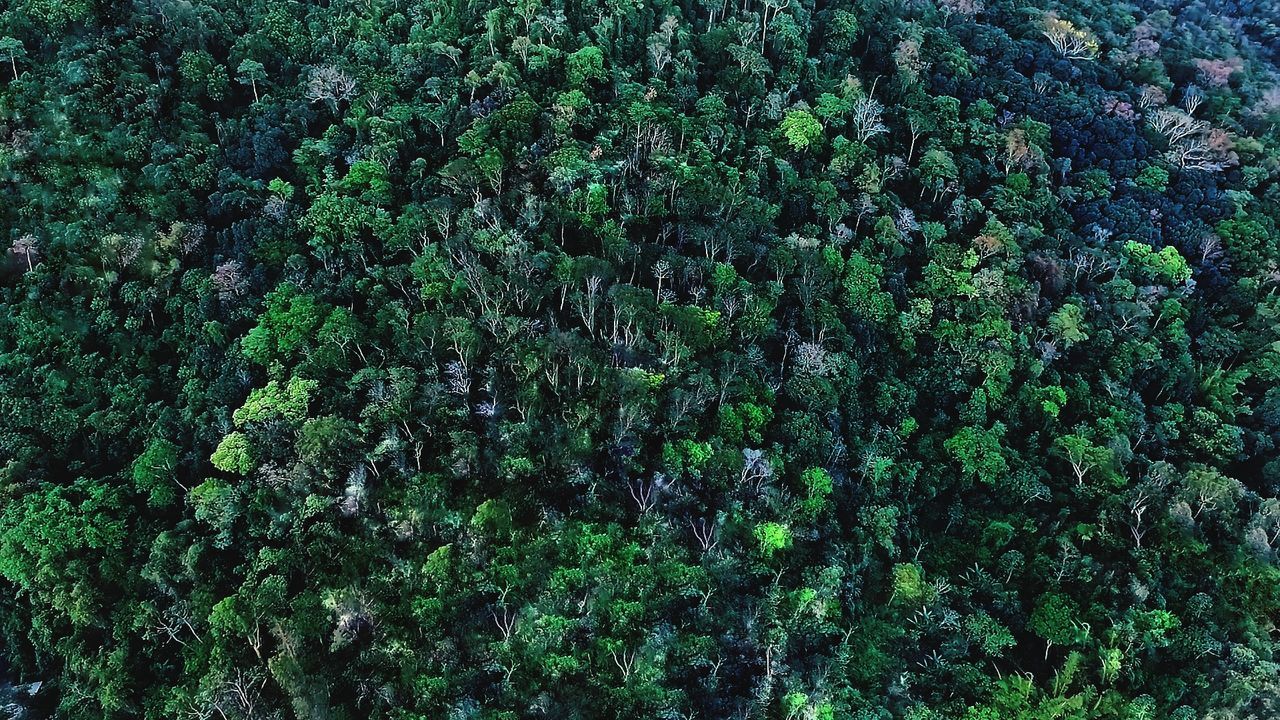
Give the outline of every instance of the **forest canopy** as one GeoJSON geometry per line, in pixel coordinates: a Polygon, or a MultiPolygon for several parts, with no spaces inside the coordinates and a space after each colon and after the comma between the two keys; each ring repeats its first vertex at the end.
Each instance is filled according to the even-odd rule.
{"type": "Polygon", "coordinates": [[[15,717],[273,720],[599,718],[825,720],[1280,718],[1280,133],[1280,28],[1273,4],[1243,0],[489,0],[193,0],[10,0],[0,14],[0,705],[15,717]]]}

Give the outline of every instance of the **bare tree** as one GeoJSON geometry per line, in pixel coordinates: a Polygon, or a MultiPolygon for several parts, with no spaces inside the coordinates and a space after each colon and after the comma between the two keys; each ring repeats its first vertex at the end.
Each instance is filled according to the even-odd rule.
{"type": "Polygon", "coordinates": [[[654,275],[657,281],[657,289],[655,295],[655,299],[660,301],[662,294],[662,286],[664,281],[672,277],[672,268],[669,262],[663,258],[654,263],[653,269],[654,275]]]}
{"type": "Polygon", "coordinates": [[[159,637],[167,641],[176,642],[180,645],[186,645],[188,641],[183,638],[188,635],[198,641],[203,639],[193,625],[194,619],[190,606],[184,601],[178,601],[165,610],[156,614],[153,624],[146,633],[146,638],[159,637]]]}
{"type": "Polygon", "coordinates": [[[218,291],[220,300],[227,301],[244,292],[245,288],[241,265],[238,261],[232,260],[217,266],[211,277],[212,283],[218,291]]]}
{"type": "Polygon", "coordinates": [[[1183,108],[1189,115],[1194,113],[1202,103],[1204,98],[1203,92],[1196,86],[1192,85],[1187,87],[1182,94],[1182,98],[1183,108]]]}
{"type": "Polygon", "coordinates": [[[491,615],[502,637],[502,642],[508,643],[517,625],[518,615],[507,608],[504,601],[502,605],[500,614],[497,610],[491,611],[491,615]]]}
{"type": "Polygon", "coordinates": [[[945,15],[949,16],[958,16],[964,18],[971,18],[984,11],[984,5],[982,0],[938,0],[939,6],[945,15]]]}
{"type": "Polygon", "coordinates": [[[1139,107],[1143,109],[1149,109],[1165,103],[1167,99],[1166,95],[1162,89],[1156,86],[1148,85],[1143,87],[1138,100],[1139,107]]]}
{"type": "Polygon", "coordinates": [[[1148,115],[1147,119],[1149,124],[1171,144],[1205,131],[1207,124],[1194,118],[1188,113],[1171,108],[1161,108],[1148,115]]]}
{"type": "Polygon", "coordinates": [[[1132,518],[1128,524],[1137,547],[1141,548],[1142,540],[1149,528],[1143,528],[1143,516],[1150,506],[1151,498],[1145,489],[1139,488],[1129,501],[1127,505],[1132,518]]]}
{"type": "Polygon", "coordinates": [[[1170,147],[1164,156],[1172,163],[1183,169],[1201,170],[1211,172],[1219,171],[1231,164],[1229,157],[1215,150],[1206,137],[1202,136],[1196,136],[1182,141],[1170,147]]]}
{"type": "Polygon", "coordinates": [[[761,53],[765,53],[765,45],[768,35],[768,24],[770,16],[770,10],[772,9],[774,18],[790,5],[791,0],[764,0],[762,16],[761,53]]]}
{"type": "Polygon", "coordinates": [[[628,482],[628,491],[642,514],[649,512],[657,504],[657,495],[671,483],[663,474],[658,473],[650,480],[633,480],[628,482]]]}
{"type": "Polygon", "coordinates": [[[1191,116],[1190,112],[1166,107],[1150,113],[1147,118],[1151,126],[1165,138],[1169,146],[1165,154],[1166,160],[1180,168],[1207,171],[1218,171],[1235,163],[1235,157],[1231,151],[1232,143],[1227,133],[1191,116]]]}
{"type": "Polygon", "coordinates": [[[450,392],[457,395],[464,396],[469,395],[471,382],[468,372],[462,362],[455,360],[451,360],[446,364],[444,372],[446,389],[450,392]]]}
{"type": "Polygon", "coordinates": [[[1202,253],[1201,258],[1201,263],[1207,263],[1211,261],[1216,261],[1222,258],[1224,254],[1221,239],[1215,234],[1211,234],[1204,235],[1199,244],[1199,249],[1202,253]]]}
{"type": "Polygon", "coordinates": [[[246,718],[254,718],[258,716],[256,709],[262,690],[266,683],[266,677],[256,670],[237,669],[232,676],[226,679],[219,697],[213,702],[220,716],[228,718],[227,709],[234,709],[235,716],[246,718]]]}
{"type": "Polygon", "coordinates": [[[629,650],[611,650],[610,653],[612,658],[622,673],[624,680],[628,679],[634,673],[637,654],[637,650],[633,649],[629,650]]]}
{"type": "Polygon", "coordinates": [[[829,370],[826,350],[818,343],[805,342],[799,344],[796,349],[795,363],[800,372],[817,376],[824,376],[829,370]]]}
{"type": "Polygon", "coordinates": [[[577,302],[579,314],[589,333],[594,336],[595,334],[596,316],[601,297],[601,288],[604,278],[594,275],[586,279],[586,291],[581,297],[581,301],[577,302]]]}
{"type": "Polygon", "coordinates": [[[140,256],[146,243],[141,236],[134,234],[126,235],[112,234],[105,237],[100,245],[105,259],[109,259],[114,266],[122,269],[131,266],[140,256]]]}
{"type": "Polygon", "coordinates": [[[875,135],[887,132],[888,128],[882,121],[883,113],[885,109],[884,105],[873,98],[864,96],[854,101],[850,118],[855,133],[860,141],[865,142],[875,135]]]}
{"type": "Polygon", "coordinates": [[[338,102],[350,100],[354,94],[356,86],[355,80],[351,78],[339,69],[331,65],[312,67],[305,91],[306,96],[310,102],[326,101],[335,112],[338,102]]]}
{"type": "Polygon", "coordinates": [[[764,456],[761,450],[748,448],[743,450],[744,464],[740,476],[740,481],[744,484],[750,484],[757,493],[761,490],[765,481],[773,476],[773,467],[764,456]]]}
{"type": "Polygon", "coordinates": [[[705,519],[690,520],[691,528],[700,548],[704,553],[709,551],[715,547],[718,543],[717,534],[717,526],[713,521],[709,521],[705,519]]]}
{"type": "Polygon", "coordinates": [[[1069,59],[1082,60],[1092,60],[1096,59],[1100,45],[1091,32],[1079,28],[1069,21],[1060,18],[1055,14],[1051,13],[1045,17],[1043,34],[1058,53],[1069,59]]]}

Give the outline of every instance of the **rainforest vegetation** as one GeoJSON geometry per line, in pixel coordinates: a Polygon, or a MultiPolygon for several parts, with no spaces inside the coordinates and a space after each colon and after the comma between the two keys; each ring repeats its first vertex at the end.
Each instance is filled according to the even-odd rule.
{"type": "Polygon", "coordinates": [[[174,720],[478,720],[631,718],[725,720],[1277,719],[1280,708],[1280,14],[1268,0],[11,0],[0,4],[0,522],[0,705],[15,717],[174,720]]]}

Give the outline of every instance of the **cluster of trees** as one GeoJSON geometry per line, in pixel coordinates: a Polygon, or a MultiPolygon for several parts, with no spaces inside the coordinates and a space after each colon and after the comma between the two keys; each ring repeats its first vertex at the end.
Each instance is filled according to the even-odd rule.
{"type": "Polygon", "coordinates": [[[1280,714],[1280,299],[1279,31],[1263,4],[980,0],[671,2],[503,0],[493,2],[12,0],[0,15],[0,415],[0,647],[29,714],[76,718],[769,718],[773,719],[1266,718],[1280,714]]]}

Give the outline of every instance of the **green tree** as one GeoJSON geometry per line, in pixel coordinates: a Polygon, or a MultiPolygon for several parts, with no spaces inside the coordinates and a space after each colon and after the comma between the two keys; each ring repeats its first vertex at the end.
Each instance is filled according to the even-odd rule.
{"type": "Polygon", "coordinates": [[[1045,658],[1054,645],[1071,646],[1084,641],[1087,636],[1087,631],[1080,621],[1080,611],[1078,605],[1069,597],[1059,592],[1049,592],[1039,597],[1029,619],[1029,628],[1046,641],[1045,658]]]}
{"type": "Polygon", "coordinates": [[[243,475],[251,472],[254,468],[253,447],[248,437],[241,432],[232,432],[225,436],[219,444],[209,459],[216,468],[225,472],[243,475]]]}
{"type": "Polygon", "coordinates": [[[753,532],[758,543],[759,552],[766,558],[772,558],[776,552],[792,546],[792,533],[788,526],[774,522],[765,522],[756,526],[753,532]]]}
{"type": "Polygon", "coordinates": [[[25,49],[21,41],[11,36],[0,37],[0,55],[7,59],[10,63],[14,79],[18,78],[18,72],[16,64],[17,59],[25,56],[25,49]]]}
{"type": "Polygon", "coordinates": [[[604,67],[604,54],[600,48],[593,46],[586,46],[568,55],[567,60],[569,81],[576,86],[583,86],[589,81],[604,81],[607,77],[604,67]]]}
{"type": "Polygon", "coordinates": [[[1058,438],[1055,442],[1055,447],[1069,463],[1078,485],[1083,485],[1086,476],[1100,472],[1108,472],[1114,460],[1113,450],[1098,446],[1084,436],[1076,434],[1070,434],[1058,438]]]}
{"type": "Polygon", "coordinates": [[[1064,305],[1052,314],[1049,319],[1049,328],[1066,348],[1089,339],[1085,321],[1085,315],[1083,307],[1074,303],[1069,303],[1064,305]]]}
{"type": "Polygon", "coordinates": [[[260,63],[251,59],[246,59],[241,62],[237,68],[237,76],[241,84],[248,84],[251,86],[255,103],[260,101],[257,83],[260,81],[265,81],[266,77],[264,66],[260,63]]]}
{"type": "Polygon", "coordinates": [[[155,507],[165,506],[173,502],[177,497],[176,487],[185,490],[175,476],[178,463],[178,446],[170,441],[162,438],[150,440],[143,453],[134,461],[132,468],[132,478],[138,491],[147,494],[149,504],[155,507]]]}
{"type": "Polygon", "coordinates": [[[823,135],[823,128],[821,124],[808,110],[796,109],[787,112],[781,124],[781,132],[793,150],[803,151],[818,143],[823,135]]]}

